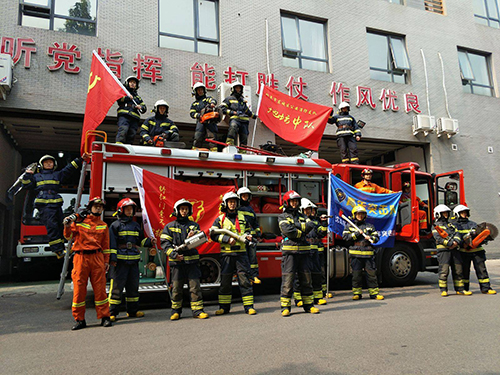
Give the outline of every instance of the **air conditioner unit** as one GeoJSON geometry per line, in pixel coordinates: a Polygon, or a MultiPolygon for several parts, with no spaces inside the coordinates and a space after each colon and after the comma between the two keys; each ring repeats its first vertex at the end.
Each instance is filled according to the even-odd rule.
{"type": "Polygon", "coordinates": [[[437,132],[437,136],[440,137],[445,134],[446,134],[448,138],[452,138],[451,137],[459,132],[458,120],[454,119],[446,118],[439,118],[438,121],[437,132]]]}
{"type": "Polygon", "coordinates": [[[423,133],[426,137],[429,133],[433,132],[436,127],[436,123],[435,118],[434,116],[419,115],[415,115],[413,118],[413,126],[412,124],[413,135],[417,135],[419,133],[423,133]]]}
{"type": "Polygon", "coordinates": [[[0,54],[0,94],[4,101],[6,99],[7,93],[9,93],[12,86],[13,74],[13,66],[12,57],[8,54],[0,54]]]}

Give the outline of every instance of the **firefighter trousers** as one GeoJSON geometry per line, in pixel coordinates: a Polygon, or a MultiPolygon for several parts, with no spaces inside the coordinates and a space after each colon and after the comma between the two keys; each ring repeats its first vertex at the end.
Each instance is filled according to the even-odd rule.
{"type": "Polygon", "coordinates": [[[291,299],[293,291],[294,280],[297,275],[298,281],[298,291],[299,291],[303,301],[303,307],[305,311],[309,311],[312,306],[313,308],[313,292],[310,267],[310,253],[303,253],[287,254],[285,250],[282,256],[281,266],[282,270],[281,301],[281,309],[291,309],[291,299]]]}
{"type": "Polygon", "coordinates": [[[342,163],[359,164],[358,152],[357,147],[357,142],[354,136],[339,136],[337,139],[337,144],[340,150],[341,157],[342,163]]]}
{"type": "Polygon", "coordinates": [[[376,274],[376,265],[374,257],[368,258],[363,258],[351,257],[351,267],[353,272],[352,277],[352,290],[354,295],[362,295],[363,273],[363,269],[366,273],[366,278],[368,287],[369,295],[371,296],[375,296],[379,294],[378,282],[376,274]]]}
{"type": "Polygon", "coordinates": [[[464,291],[463,271],[461,253],[457,250],[446,250],[442,251],[440,250],[437,255],[438,260],[439,264],[439,287],[441,291],[448,291],[447,284],[450,268],[451,268],[452,275],[454,286],[455,291],[464,291]]]}
{"type": "MultiPolygon", "coordinates": [[[[196,125],[194,138],[193,147],[198,148],[203,147],[204,140],[208,137],[210,139],[218,140],[218,130],[217,123],[211,122],[204,124],[198,121],[196,125]]],[[[210,144],[209,147],[210,149],[214,148],[215,149],[218,147],[214,144],[210,144]]]]}
{"type": "Polygon", "coordinates": [[[471,263],[473,264],[480,287],[481,292],[486,292],[491,289],[489,276],[485,265],[486,259],[486,254],[484,250],[480,251],[474,252],[461,252],[461,254],[463,265],[463,273],[464,289],[469,291],[470,281],[470,273],[471,263]]]}
{"type": "Polygon", "coordinates": [[[221,264],[222,268],[221,275],[221,282],[219,292],[219,302],[220,308],[229,313],[231,307],[232,287],[232,279],[235,272],[236,272],[240,291],[245,311],[253,307],[254,302],[253,289],[248,275],[250,271],[250,265],[247,253],[246,252],[232,255],[221,254],[221,264]]]}
{"type": "Polygon", "coordinates": [[[201,277],[201,271],[198,263],[192,264],[180,264],[170,267],[170,273],[173,287],[172,288],[172,314],[177,313],[180,315],[182,314],[183,294],[183,288],[186,281],[189,287],[191,308],[194,317],[203,312],[203,299],[200,281],[201,277]]]}
{"type": "Polygon", "coordinates": [[[257,257],[257,246],[256,244],[254,245],[247,245],[246,248],[250,264],[250,272],[249,274],[251,279],[252,279],[259,276],[259,267],[257,257]]]}
{"type": "Polygon", "coordinates": [[[247,145],[249,130],[249,121],[242,121],[235,119],[231,119],[229,125],[228,134],[226,143],[236,145],[238,134],[239,136],[240,145],[247,145]]]}
{"type": "Polygon", "coordinates": [[[87,291],[87,285],[89,277],[94,293],[94,301],[98,319],[109,317],[110,313],[108,299],[106,293],[106,274],[104,260],[104,256],[102,252],[90,253],[92,254],[80,253],[75,253],[73,259],[73,268],[72,272],[73,288],[73,292],[72,313],[75,320],[80,321],[85,319],[85,302],[87,291]]]}
{"type": "Polygon", "coordinates": [[[137,262],[118,261],[116,266],[112,268],[111,273],[112,277],[111,279],[109,299],[110,307],[110,315],[114,316],[118,316],[124,288],[125,288],[126,298],[126,309],[129,316],[135,316],[139,309],[139,266],[137,262]]]}
{"type": "Polygon", "coordinates": [[[323,297],[326,297],[327,293],[327,281],[325,257],[326,250],[325,252],[324,248],[321,252],[321,250],[317,251],[319,252],[319,256],[321,269],[321,280],[323,297]]]}
{"type": "MultiPolygon", "coordinates": [[[[322,277],[320,260],[318,251],[313,251],[310,255],[309,262],[311,277],[314,303],[317,304],[319,300],[324,297],[322,289],[322,277]]],[[[297,276],[295,276],[294,283],[294,291],[293,295],[296,302],[303,300],[300,291],[300,284],[297,276]]]]}
{"type": "Polygon", "coordinates": [[[63,217],[62,209],[60,206],[54,207],[47,206],[39,208],[40,214],[40,221],[46,228],[49,241],[50,250],[55,253],[64,251],[63,223],[62,225],[63,217]]]}
{"type": "Polygon", "coordinates": [[[116,143],[121,143],[132,144],[138,129],[140,120],[127,116],[123,115],[118,117],[118,130],[116,136],[116,143]]]}

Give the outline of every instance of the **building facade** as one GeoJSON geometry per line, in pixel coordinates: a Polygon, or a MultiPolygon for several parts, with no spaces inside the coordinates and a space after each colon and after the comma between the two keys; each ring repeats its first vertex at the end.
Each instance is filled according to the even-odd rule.
{"type": "MultiPolygon", "coordinates": [[[[219,84],[245,81],[253,111],[257,108],[259,84],[263,82],[293,96],[319,104],[337,106],[342,101],[350,101],[352,116],[366,122],[359,148],[362,164],[387,165],[408,161],[417,161],[425,171],[437,173],[463,168],[465,174],[466,196],[474,221],[500,222],[499,134],[495,131],[500,114],[497,61],[500,57],[499,0],[450,1],[430,0],[327,0],[293,1],[289,0],[238,2],[227,0],[145,0],[136,2],[109,0],[44,0],[22,1],[13,0],[5,4],[0,16],[1,52],[11,55],[14,61],[14,83],[0,102],[1,144],[0,162],[1,188],[6,190],[17,177],[22,167],[44,153],[78,153],[92,51],[97,50],[121,80],[132,75],[141,77],[139,94],[151,110],[156,100],[165,99],[170,105],[169,116],[181,130],[182,141],[191,147],[195,124],[189,115],[192,83],[201,80],[209,87],[208,93],[220,100],[219,84]],[[415,135],[412,126],[416,115],[458,120],[459,132],[453,136],[419,133],[415,135]]],[[[4,196],[0,195],[0,222],[11,222],[10,227],[2,233],[1,268],[3,273],[17,239],[13,235],[19,210],[7,211],[4,196]]],[[[278,138],[262,124],[257,123],[254,134],[252,122],[249,140],[255,146],[269,141],[279,143],[289,155],[303,150],[278,138]]],[[[332,162],[340,162],[333,125],[327,125],[318,155],[332,162]]],[[[113,142],[116,132],[116,105],[101,127],[113,142]]]]}

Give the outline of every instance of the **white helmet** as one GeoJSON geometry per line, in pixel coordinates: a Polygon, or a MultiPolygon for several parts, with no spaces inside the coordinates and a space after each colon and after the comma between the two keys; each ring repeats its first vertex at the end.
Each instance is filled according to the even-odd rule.
{"type": "Polygon", "coordinates": [[[196,82],[193,86],[192,90],[192,94],[193,96],[196,95],[196,90],[201,87],[205,90],[205,94],[206,92],[206,86],[201,82],[196,82]]]}
{"type": "Polygon", "coordinates": [[[157,101],[156,102],[154,106],[153,111],[153,112],[157,112],[159,106],[165,106],[166,108],[166,113],[168,113],[169,106],[167,102],[165,100],[161,99],[157,101]]]}
{"type": "Polygon", "coordinates": [[[237,86],[241,86],[241,91],[242,89],[241,93],[243,93],[243,88],[244,88],[243,84],[238,81],[234,81],[236,82],[232,83],[231,88],[231,93],[234,93],[237,86]]]}
{"type": "Polygon", "coordinates": [[[39,165],[43,168],[43,162],[46,160],[53,160],[54,166],[53,165],[53,170],[56,170],[57,166],[57,162],[55,158],[56,157],[54,157],[50,155],[45,155],[41,157],[39,161],[39,165]]]}
{"type": "Polygon", "coordinates": [[[140,80],[135,76],[130,76],[125,79],[125,86],[128,87],[129,87],[128,85],[130,80],[132,80],[132,79],[136,81],[136,89],[140,88],[139,87],[140,80]]]}
{"type": "Polygon", "coordinates": [[[346,107],[349,108],[350,108],[350,107],[349,103],[344,101],[345,102],[341,102],[339,106],[339,109],[346,108],[346,107]]]}
{"type": "Polygon", "coordinates": [[[466,211],[470,211],[468,207],[464,205],[458,204],[453,210],[454,214],[457,216],[458,216],[460,212],[466,211]]]}
{"type": "Polygon", "coordinates": [[[223,196],[222,203],[220,209],[221,212],[226,212],[227,210],[227,201],[230,199],[236,199],[237,203],[236,208],[240,207],[239,206],[239,199],[238,195],[234,192],[228,192],[223,196]]]}
{"type": "Polygon", "coordinates": [[[183,198],[174,203],[174,207],[173,214],[171,215],[178,217],[180,216],[179,209],[179,207],[183,205],[187,205],[189,207],[189,211],[188,216],[191,216],[193,213],[193,207],[192,203],[187,200],[183,198]]]}
{"type": "Polygon", "coordinates": [[[443,204],[440,204],[434,208],[434,215],[435,219],[439,219],[439,218],[443,212],[451,212],[451,209],[447,206],[443,204]]]}
{"type": "Polygon", "coordinates": [[[247,187],[242,187],[237,191],[237,195],[241,198],[241,195],[244,194],[250,194],[251,197],[252,193],[251,190],[247,187]]]}
{"type": "Polygon", "coordinates": [[[314,209],[317,208],[317,205],[316,205],[309,200],[310,199],[305,198],[301,198],[301,203],[300,208],[302,211],[303,213],[306,208],[310,208],[314,209]]]}

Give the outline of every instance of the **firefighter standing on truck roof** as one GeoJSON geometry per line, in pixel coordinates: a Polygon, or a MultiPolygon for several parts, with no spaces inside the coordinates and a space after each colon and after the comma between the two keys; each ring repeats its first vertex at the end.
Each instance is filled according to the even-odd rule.
{"type": "Polygon", "coordinates": [[[371,182],[373,175],[373,171],[370,169],[364,168],[361,173],[362,181],[361,181],[354,185],[354,187],[360,190],[368,193],[383,194],[387,194],[394,193],[394,191],[381,187],[376,184],[371,182]]]}
{"type": "Polygon", "coordinates": [[[249,130],[249,118],[256,119],[257,117],[248,107],[243,95],[243,85],[237,81],[232,84],[230,97],[225,98],[221,106],[222,111],[229,116],[229,128],[226,143],[230,145],[236,145],[238,136],[239,136],[240,145],[247,145],[249,130]]]}
{"type": "Polygon", "coordinates": [[[281,249],[282,253],[282,259],[281,263],[282,273],[281,298],[281,314],[284,318],[291,315],[291,299],[293,292],[293,286],[296,275],[299,281],[299,288],[303,303],[304,310],[309,313],[319,313],[319,309],[313,306],[313,292],[310,267],[310,258],[311,247],[306,238],[307,234],[315,228],[315,224],[299,212],[301,196],[296,192],[290,189],[283,197],[283,213],[278,216],[278,221],[282,237],[281,249]]]}
{"type": "Polygon", "coordinates": [[[334,115],[332,109],[332,114],[328,120],[328,124],[337,124],[337,129],[336,133],[337,137],[337,144],[340,150],[341,156],[341,162],[344,163],[359,164],[358,152],[357,147],[357,143],[361,138],[361,131],[355,119],[349,114],[350,106],[347,102],[342,102],[339,106],[339,112],[334,115]]]}
{"type": "Polygon", "coordinates": [[[454,283],[454,288],[457,294],[470,295],[473,293],[464,290],[462,259],[459,250],[459,246],[461,239],[456,227],[450,220],[450,208],[443,204],[434,207],[434,216],[436,220],[432,231],[437,247],[437,256],[439,264],[439,287],[441,292],[441,296],[445,297],[448,296],[447,280],[450,268],[452,269],[452,276],[454,283]]]}
{"type": "Polygon", "coordinates": [[[123,143],[132,144],[140,124],[140,113],[144,114],[147,110],[146,106],[141,98],[137,93],[139,86],[139,80],[134,76],[129,76],[125,81],[125,87],[129,92],[132,97],[124,96],[117,101],[118,105],[117,113],[118,117],[118,130],[116,136],[116,143],[123,143]]]}
{"type": "Polygon", "coordinates": [[[237,194],[233,192],[229,192],[224,195],[220,210],[222,214],[213,223],[212,229],[226,229],[234,233],[239,236],[245,236],[245,243],[226,234],[221,234],[211,233],[211,240],[221,243],[221,280],[219,292],[219,308],[216,312],[216,316],[230,313],[232,293],[232,281],[233,275],[236,271],[239,286],[245,312],[250,315],[255,315],[253,291],[252,285],[248,276],[250,272],[250,264],[246,249],[247,242],[251,242],[253,238],[249,233],[250,229],[247,225],[246,216],[238,209],[239,203],[239,198],[237,194]]]}
{"type": "Polygon", "coordinates": [[[189,219],[193,212],[193,207],[192,203],[185,199],[181,199],[175,202],[172,215],[177,218],[165,226],[161,235],[161,246],[169,258],[169,262],[172,282],[173,286],[172,291],[172,310],[170,320],[176,320],[180,319],[182,313],[183,293],[183,287],[187,280],[191,297],[191,307],[194,318],[205,319],[209,317],[203,310],[203,299],[200,281],[202,275],[199,264],[199,254],[196,248],[179,251],[175,249],[184,244],[186,239],[191,237],[200,232],[199,224],[189,219]]]}
{"type": "Polygon", "coordinates": [[[155,145],[155,137],[162,137],[164,141],[175,142],[179,142],[179,132],[177,127],[172,120],[171,121],[168,117],[169,104],[164,100],[157,100],[152,111],[156,114],[146,119],[140,129],[140,135],[144,145],[155,145]]]}
{"type": "Polygon", "coordinates": [[[362,232],[348,224],[343,231],[343,240],[354,242],[349,248],[349,254],[351,258],[352,276],[352,282],[353,300],[358,300],[362,298],[363,270],[365,270],[369,294],[371,299],[383,300],[385,298],[379,292],[378,282],[376,272],[375,254],[373,244],[379,241],[379,235],[375,228],[372,224],[366,222],[367,213],[365,207],[357,205],[353,208],[352,212],[353,218],[353,222],[362,232]]]}
{"type": "Polygon", "coordinates": [[[38,169],[40,171],[35,174],[33,170],[27,169],[22,178],[23,189],[34,189],[37,193],[34,203],[34,207],[39,210],[41,223],[46,227],[49,241],[50,250],[55,253],[58,259],[62,258],[64,255],[63,216],[62,207],[63,203],[63,199],[58,192],[60,188],[61,183],[68,179],[72,173],[81,167],[83,160],[82,158],[77,158],[61,170],[56,172],[57,164],[56,159],[50,155],[45,155],[40,159],[38,169]]]}
{"type": "MultiPolygon", "coordinates": [[[[202,147],[208,131],[209,138],[212,139],[217,140],[218,134],[218,128],[217,124],[220,120],[220,116],[216,109],[217,101],[210,96],[206,96],[206,88],[204,84],[200,82],[196,82],[193,87],[192,95],[195,96],[195,100],[192,104],[190,110],[190,115],[193,119],[197,120],[194,137],[193,148],[195,150],[202,147]],[[202,116],[213,111],[215,118],[202,122],[202,116]]],[[[210,151],[218,151],[217,146],[211,143],[210,151]]]]}
{"type": "Polygon", "coordinates": [[[256,214],[253,208],[251,207],[250,202],[252,198],[252,192],[246,187],[242,187],[237,191],[240,201],[239,211],[245,215],[246,221],[251,229],[250,233],[254,238],[255,242],[246,246],[250,264],[250,277],[252,282],[256,284],[261,284],[261,280],[258,278],[259,274],[259,267],[257,257],[257,242],[261,236],[261,232],[256,214]]]}
{"type": "Polygon", "coordinates": [[[68,239],[73,237],[72,251],[74,252],[72,276],[74,290],[73,294],[72,311],[76,323],[71,330],[78,330],[86,328],[85,313],[85,302],[87,291],[87,285],[89,278],[94,292],[94,301],[98,319],[101,319],[101,326],[108,327],[112,326],[108,300],[106,293],[106,273],[109,268],[109,237],[108,226],[101,219],[101,215],[104,209],[105,202],[99,197],[94,197],[88,201],[85,214],[73,214],[64,219],[64,236],[68,239]]]}
{"type": "Polygon", "coordinates": [[[157,240],[144,237],[143,232],[139,224],[133,220],[137,206],[135,202],[129,198],[125,198],[120,200],[117,206],[118,219],[112,223],[109,229],[110,243],[110,252],[111,278],[109,298],[111,322],[115,320],[119,312],[124,287],[126,291],[126,301],[127,317],[143,317],[144,313],[139,310],[139,262],[141,257],[138,246],[145,247],[153,247],[157,240]]]}
{"type": "Polygon", "coordinates": [[[469,292],[470,280],[470,267],[473,262],[474,267],[480,287],[481,293],[486,294],[496,294],[496,291],[491,288],[489,276],[486,267],[486,256],[484,248],[481,245],[473,249],[469,246],[471,239],[480,233],[476,233],[477,224],[469,219],[470,211],[467,206],[459,204],[455,207],[453,211],[456,217],[455,224],[462,240],[460,245],[460,249],[463,265],[464,289],[469,292]]]}

